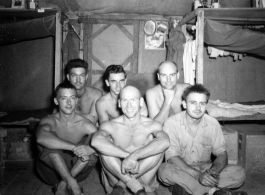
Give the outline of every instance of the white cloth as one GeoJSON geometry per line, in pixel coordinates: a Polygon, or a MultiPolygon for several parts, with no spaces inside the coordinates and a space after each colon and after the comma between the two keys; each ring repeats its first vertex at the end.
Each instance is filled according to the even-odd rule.
{"type": "Polygon", "coordinates": [[[196,41],[194,40],[188,40],[184,45],[183,63],[184,77],[184,81],[185,83],[189,83],[192,85],[196,84],[195,83],[195,71],[196,67],[195,64],[196,54],[197,56],[196,49],[196,41]]]}

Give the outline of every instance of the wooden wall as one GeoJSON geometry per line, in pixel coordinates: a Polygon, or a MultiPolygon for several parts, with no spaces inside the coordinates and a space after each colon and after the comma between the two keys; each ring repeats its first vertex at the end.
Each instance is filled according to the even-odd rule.
{"type": "Polygon", "coordinates": [[[247,55],[241,60],[234,61],[233,57],[230,56],[226,57],[217,57],[217,59],[211,59],[205,49],[204,54],[204,83],[206,87],[210,90],[211,94],[211,99],[215,100],[218,99],[229,102],[245,102],[250,101],[265,100],[265,81],[264,77],[265,73],[265,59],[261,59],[256,57],[248,56],[247,55]]]}
{"type": "Polygon", "coordinates": [[[54,38],[50,37],[48,38],[23,42],[19,43],[0,47],[0,111],[13,111],[38,109],[50,107],[51,105],[53,91],[54,71],[54,38]]]}

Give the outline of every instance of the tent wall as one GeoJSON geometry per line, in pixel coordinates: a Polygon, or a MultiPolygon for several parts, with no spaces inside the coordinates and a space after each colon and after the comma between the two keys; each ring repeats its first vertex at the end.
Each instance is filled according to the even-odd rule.
{"type": "Polygon", "coordinates": [[[0,111],[27,110],[40,109],[50,107],[51,105],[53,91],[54,71],[54,37],[48,37],[48,38],[22,42],[20,43],[0,47],[0,111]]]}
{"type": "Polygon", "coordinates": [[[233,57],[229,56],[225,57],[209,58],[206,48],[204,48],[204,79],[203,77],[204,85],[211,91],[211,99],[215,100],[218,99],[228,102],[245,102],[250,101],[265,100],[265,89],[264,91],[265,81],[264,77],[265,73],[265,60],[257,57],[252,57],[247,55],[241,60],[234,61],[233,57]]]}

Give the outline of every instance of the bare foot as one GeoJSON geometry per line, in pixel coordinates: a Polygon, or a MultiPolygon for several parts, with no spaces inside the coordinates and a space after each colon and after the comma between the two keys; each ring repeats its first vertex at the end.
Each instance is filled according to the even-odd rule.
{"type": "Polygon", "coordinates": [[[77,180],[72,180],[68,182],[68,187],[70,191],[69,195],[70,194],[75,195],[83,195],[82,191],[81,190],[81,189],[76,181],[77,180]]]}
{"type": "Polygon", "coordinates": [[[67,195],[68,193],[67,185],[66,182],[62,181],[57,185],[57,188],[55,194],[56,195],[67,195]]]}

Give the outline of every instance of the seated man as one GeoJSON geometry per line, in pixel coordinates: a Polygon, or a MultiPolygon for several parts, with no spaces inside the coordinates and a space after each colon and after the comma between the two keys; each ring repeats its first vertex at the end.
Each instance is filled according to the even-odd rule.
{"type": "Polygon", "coordinates": [[[151,119],[141,116],[139,112],[140,108],[143,104],[143,100],[138,89],[131,86],[127,86],[120,92],[119,106],[122,110],[123,114],[117,118],[109,121],[106,121],[100,125],[99,130],[93,136],[91,144],[100,153],[100,158],[104,173],[103,180],[107,193],[116,194],[116,195],[125,193],[123,189],[127,187],[135,194],[143,195],[147,192],[151,192],[159,185],[156,181],[156,172],[163,159],[164,151],[169,147],[169,139],[166,133],[162,132],[162,127],[160,123],[156,122],[151,119]]]}
{"type": "Polygon", "coordinates": [[[191,84],[183,83],[178,83],[177,81],[179,77],[179,73],[177,65],[173,62],[169,61],[163,61],[159,66],[157,75],[160,82],[161,83],[146,91],[146,97],[149,115],[149,117],[163,124],[168,117],[178,113],[182,111],[181,103],[182,101],[181,97],[183,92],[185,88],[191,84]]]}
{"type": "Polygon", "coordinates": [[[171,145],[167,150],[165,154],[167,163],[163,163],[159,169],[159,177],[164,184],[169,186],[173,186],[172,191],[172,195],[177,195],[177,192],[183,192],[179,194],[206,195],[232,195],[247,194],[244,192],[238,192],[222,189],[225,188],[237,188],[241,186],[246,178],[245,171],[242,167],[234,165],[228,165],[228,160],[225,140],[220,125],[217,120],[210,116],[205,114],[206,108],[210,95],[209,91],[200,84],[196,84],[187,88],[183,94],[183,106],[186,110],[167,119],[164,124],[163,129],[169,136],[171,145]],[[216,156],[215,160],[211,163],[211,153],[216,156]]]}
{"type": "Polygon", "coordinates": [[[97,129],[90,121],[80,115],[75,113],[76,104],[77,104],[76,90],[74,86],[68,82],[65,82],[58,85],[55,91],[55,96],[54,100],[55,104],[59,106],[59,112],[49,115],[41,120],[38,128],[36,134],[38,146],[41,152],[40,157],[37,163],[37,168],[40,175],[45,182],[51,185],[57,185],[57,190],[56,194],[67,194],[69,189],[76,195],[82,194],[81,190],[77,183],[87,178],[97,161],[97,158],[94,154],[95,151],[89,146],[91,136],[97,129]]]}
{"type": "Polygon", "coordinates": [[[85,85],[88,78],[88,64],[86,61],[79,59],[74,59],[72,60],[71,60],[66,64],[65,71],[66,76],[70,83],[76,87],[78,100],[75,112],[77,113],[88,119],[95,124],[98,122],[98,117],[95,106],[97,101],[103,94],[99,89],[85,85]]]}
{"type": "MultiPolygon", "coordinates": [[[[99,99],[96,104],[96,108],[99,118],[99,122],[100,124],[105,121],[116,118],[122,114],[121,110],[118,106],[118,97],[121,90],[125,87],[127,79],[126,76],[127,76],[122,66],[120,65],[112,65],[108,66],[105,72],[104,77],[106,84],[110,89],[110,91],[99,99]]],[[[144,103],[140,110],[140,114],[143,116],[147,116],[148,114],[147,108],[145,103],[144,103]]]]}

